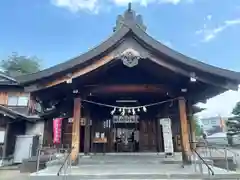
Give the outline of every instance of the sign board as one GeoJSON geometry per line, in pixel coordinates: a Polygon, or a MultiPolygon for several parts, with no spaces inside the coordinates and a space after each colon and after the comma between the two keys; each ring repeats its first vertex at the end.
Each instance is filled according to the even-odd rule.
{"type": "Polygon", "coordinates": [[[5,131],[0,131],[0,144],[4,143],[5,135],[5,131]]]}
{"type": "MultiPolygon", "coordinates": [[[[80,120],[80,124],[81,126],[85,126],[86,124],[86,118],[81,118],[80,120]]],[[[74,119],[71,117],[72,118],[68,118],[68,123],[73,123],[74,119]]],[[[91,126],[92,124],[92,120],[89,120],[89,124],[87,124],[91,126]]]]}
{"type": "Polygon", "coordinates": [[[129,115],[123,116],[119,116],[115,115],[117,116],[113,116],[113,123],[139,123],[138,118],[139,120],[139,116],[137,115],[133,115],[127,116],[129,115]]]}
{"type": "Polygon", "coordinates": [[[68,118],[68,123],[73,123],[73,118],[68,118]]]}
{"type": "Polygon", "coordinates": [[[173,155],[174,150],[173,147],[172,132],[171,123],[171,119],[169,118],[162,118],[164,119],[160,119],[160,123],[162,126],[163,135],[164,143],[164,151],[166,155],[173,155]]]}
{"type": "Polygon", "coordinates": [[[53,143],[56,144],[60,144],[61,142],[62,125],[62,122],[63,118],[57,118],[53,120],[53,143]]]}
{"type": "Polygon", "coordinates": [[[86,118],[81,118],[80,120],[80,124],[81,126],[85,126],[86,124],[86,118]]]}

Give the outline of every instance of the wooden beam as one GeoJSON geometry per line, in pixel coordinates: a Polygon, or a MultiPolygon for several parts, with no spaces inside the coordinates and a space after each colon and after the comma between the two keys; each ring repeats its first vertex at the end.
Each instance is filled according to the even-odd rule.
{"type": "Polygon", "coordinates": [[[146,92],[147,93],[168,93],[170,96],[174,94],[171,89],[163,85],[155,84],[157,85],[139,84],[124,84],[106,85],[99,85],[95,84],[97,85],[87,85],[84,87],[88,88],[91,93],[98,93],[102,94],[109,93],[115,93],[119,92],[126,93],[138,92],[142,93],[146,92]]]}
{"type": "Polygon", "coordinates": [[[184,97],[180,97],[178,101],[179,107],[180,120],[181,136],[182,154],[182,159],[184,164],[189,164],[191,162],[190,159],[190,155],[191,149],[190,151],[189,136],[189,128],[187,119],[186,110],[186,102],[184,97]]]}
{"type": "Polygon", "coordinates": [[[190,141],[191,141],[190,145],[191,149],[195,149],[196,147],[196,136],[195,132],[196,130],[195,125],[195,121],[193,113],[193,106],[190,100],[189,99],[187,103],[188,107],[188,121],[190,133],[190,141]]]}
{"type": "Polygon", "coordinates": [[[114,56],[110,55],[104,57],[92,64],[83,68],[78,69],[75,71],[71,73],[71,77],[68,76],[69,73],[65,73],[67,74],[63,76],[58,79],[54,80],[51,82],[45,84],[44,87],[46,88],[54,86],[65,82],[71,78],[72,79],[73,79],[88,73],[106,64],[114,59],[114,56]]]}
{"type": "Polygon", "coordinates": [[[74,110],[73,115],[72,132],[72,150],[71,157],[73,164],[77,164],[78,162],[78,157],[80,149],[80,127],[81,109],[81,98],[78,97],[74,99],[74,110]]]}
{"type": "MultiPolygon", "coordinates": [[[[183,75],[190,78],[190,72],[181,68],[177,66],[173,66],[173,65],[167,62],[166,61],[154,56],[155,55],[150,55],[149,58],[151,60],[155,63],[172,71],[183,75]]],[[[229,90],[238,90],[238,84],[236,83],[227,82],[223,82],[221,83],[216,81],[215,79],[211,80],[208,78],[206,78],[199,76],[200,75],[196,73],[197,77],[197,81],[198,80],[204,83],[209,84],[213,86],[219,87],[222,88],[229,90]]]]}

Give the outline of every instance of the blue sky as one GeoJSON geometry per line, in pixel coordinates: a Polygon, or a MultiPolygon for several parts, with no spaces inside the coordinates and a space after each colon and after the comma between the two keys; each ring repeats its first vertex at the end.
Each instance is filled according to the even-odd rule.
{"type": "MultiPolygon", "coordinates": [[[[32,56],[36,56],[42,59],[43,69],[67,60],[80,54],[97,45],[110,36],[118,14],[122,14],[126,7],[128,0],[41,0],[37,1],[29,0],[8,0],[0,2],[0,20],[1,24],[0,33],[0,58],[4,59],[13,52],[17,52],[21,55],[32,56]]],[[[240,4],[240,0],[133,0],[133,9],[138,13],[143,15],[144,22],[147,26],[147,32],[156,39],[176,50],[205,62],[211,64],[224,68],[240,71],[240,4]]]]}

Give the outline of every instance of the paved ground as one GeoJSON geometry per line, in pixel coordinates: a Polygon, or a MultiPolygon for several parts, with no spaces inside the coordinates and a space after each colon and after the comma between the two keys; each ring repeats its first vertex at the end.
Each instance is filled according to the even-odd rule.
{"type": "MultiPolygon", "coordinates": [[[[83,180],[96,179],[109,179],[107,180],[116,179],[153,179],[196,179],[205,177],[209,177],[207,167],[203,166],[204,175],[201,174],[199,170],[199,166],[196,166],[197,170],[195,171],[195,165],[189,165],[182,169],[181,163],[178,163],[179,158],[180,157],[176,156],[177,164],[174,162],[169,164],[164,163],[163,161],[165,158],[155,155],[120,155],[116,156],[108,155],[98,155],[96,156],[80,158],[80,162],[78,166],[73,167],[67,171],[68,176],[72,180],[79,179],[83,180]]],[[[32,180],[44,180],[47,178],[54,178],[61,165],[54,165],[47,168],[37,173],[32,174],[32,180]]],[[[212,167],[216,178],[222,177],[226,180],[226,177],[240,177],[240,175],[235,172],[227,172],[226,170],[215,167],[212,167]]],[[[59,180],[55,178],[54,180],[59,180]]]]}
{"type": "MultiPolygon", "coordinates": [[[[89,169],[95,169],[94,174],[98,175],[102,173],[104,173],[108,174],[107,170],[105,169],[114,169],[114,173],[128,173],[129,170],[133,173],[139,172],[139,168],[141,169],[140,172],[145,173],[150,173],[158,172],[159,174],[159,170],[160,168],[163,173],[164,171],[167,173],[177,172],[182,174],[189,173],[189,170],[193,172],[193,168],[186,168],[182,169],[179,165],[165,165],[160,167],[159,161],[161,157],[141,157],[135,158],[137,157],[132,157],[124,158],[120,156],[121,157],[115,157],[113,163],[111,157],[107,162],[111,167],[105,167],[108,166],[109,165],[104,165],[106,161],[105,157],[103,162],[103,156],[98,156],[100,157],[94,157],[97,159],[82,159],[84,165],[79,168],[73,168],[72,171],[73,174],[79,174],[77,173],[84,174],[91,174],[94,172],[89,172],[89,169]],[[122,168],[119,168],[119,164],[117,167],[113,167],[116,162],[116,161],[121,164],[122,168]],[[98,168],[94,167],[90,168],[88,168],[94,165],[92,164],[98,165],[98,168]],[[127,163],[129,165],[126,167],[127,163]],[[143,164],[141,165],[139,167],[139,164],[143,164]],[[128,159],[127,161],[125,160],[128,159]],[[135,165],[138,164],[137,166],[135,165]]],[[[16,169],[18,168],[13,168],[11,169],[0,169],[0,180],[30,180],[29,174],[27,173],[21,173],[16,169]]],[[[240,153],[238,149],[233,151],[240,153]]],[[[238,171],[237,169],[237,173],[240,173],[240,167],[238,171]]],[[[214,171],[220,173],[218,169],[214,171]]],[[[221,174],[225,172],[221,170],[221,174]]],[[[55,168],[59,169],[59,166],[55,168]]],[[[55,171],[50,170],[53,172],[55,171]]]]}
{"type": "Polygon", "coordinates": [[[29,174],[27,173],[21,173],[17,170],[0,170],[0,180],[27,180],[31,179],[29,178],[29,174]]]}

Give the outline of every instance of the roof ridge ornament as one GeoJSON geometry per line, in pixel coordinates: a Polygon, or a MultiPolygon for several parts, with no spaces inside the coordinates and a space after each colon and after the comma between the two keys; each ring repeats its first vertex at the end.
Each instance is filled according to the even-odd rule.
{"type": "Polygon", "coordinates": [[[133,4],[130,2],[128,4],[128,12],[132,11],[131,5],[133,4]]]}
{"type": "Polygon", "coordinates": [[[119,57],[122,61],[124,65],[130,68],[135,66],[138,65],[138,61],[141,57],[139,52],[131,48],[128,49],[124,50],[126,51],[123,51],[119,57]]]}
{"type": "Polygon", "coordinates": [[[138,14],[137,16],[136,13],[133,9],[132,11],[132,3],[129,3],[128,5],[128,9],[125,11],[123,15],[118,15],[116,22],[116,24],[114,28],[113,27],[113,32],[117,31],[118,30],[124,25],[128,26],[131,25],[136,25],[144,31],[146,31],[147,27],[144,25],[142,16],[138,14]]]}

